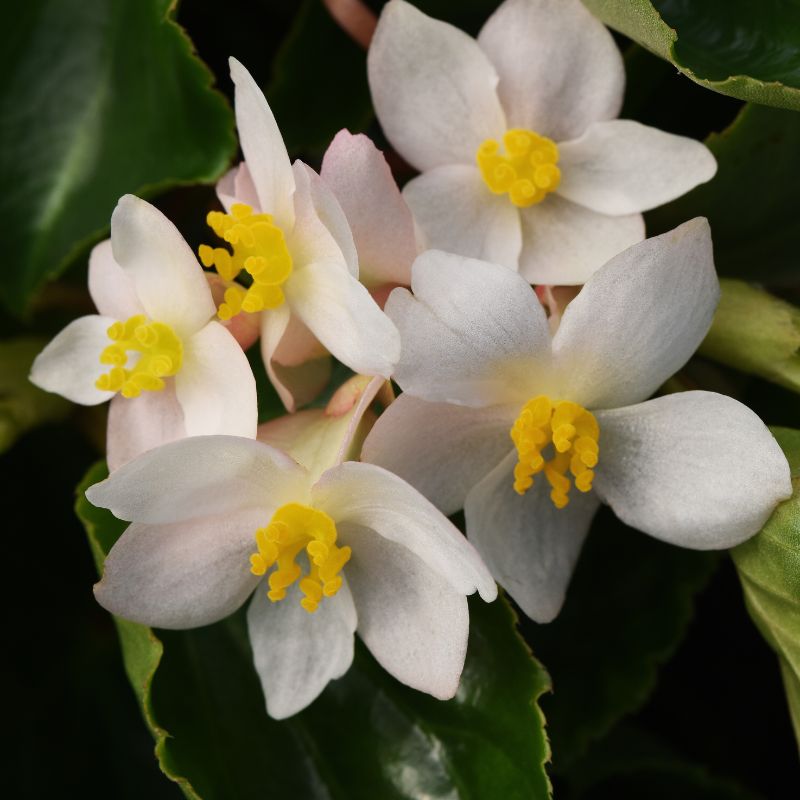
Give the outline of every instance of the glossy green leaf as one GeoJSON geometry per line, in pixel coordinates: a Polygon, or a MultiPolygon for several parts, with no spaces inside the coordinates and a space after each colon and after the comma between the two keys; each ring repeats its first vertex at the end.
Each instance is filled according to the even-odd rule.
{"type": "Polygon", "coordinates": [[[705,585],[716,563],[715,554],[691,551],[665,544],[625,526],[605,507],[596,517],[569,588],[566,603],[556,620],[544,626],[528,622],[522,627],[527,640],[548,667],[553,681],[553,693],[542,700],[553,750],[553,767],[558,775],[585,751],[590,742],[605,735],[620,718],[640,708],[656,686],[659,665],[665,662],[678,646],[693,615],[693,596],[705,585]]]}
{"type": "MultiPolygon", "coordinates": [[[[165,774],[180,785],[187,797],[209,800],[233,798],[296,797],[305,800],[417,800],[544,800],[549,797],[549,783],[543,768],[549,752],[537,700],[549,687],[549,678],[514,630],[514,614],[502,599],[490,604],[470,598],[471,632],[466,664],[457,698],[443,703],[401,685],[385,673],[360,644],[354,663],[345,677],[330,684],[321,697],[304,712],[282,723],[269,719],[253,665],[242,612],[216,625],[183,632],[153,630],[117,619],[126,670],[156,743],[156,755],[165,774]]],[[[104,465],[95,465],[78,490],[77,514],[84,522],[98,566],[125,525],[106,511],[92,507],[83,496],[84,489],[106,475],[104,465]]]]}
{"type": "Polygon", "coordinates": [[[794,489],[793,497],[779,506],[759,534],[733,550],[732,555],[741,580],[748,611],[767,642],[778,655],[795,732],[800,744],[800,431],[781,428],[772,431],[789,459],[794,489]]]}
{"type": "Polygon", "coordinates": [[[20,314],[41,282],[56,275],[106,228],[117,199],[127,191],[147,195],[174,183],[214,180],[224,170],[235,148],[231,113],[223,97],[210,88],[212,76],[193,54],[191,42],[172,20],[174,0],[32,0],[16,7],[4,16],[0,69],[5,78],[0,100],[0,215],[4,223],[5,247],[0,284],[0,297],[8,307],[20,314]]]}
{"type": "Polygon", "coordinates": [[[714,91],[744,100],[783,108],[800,109],[800,6],[780,0],[762,0],[758,4],[746,0],[602,0],[583,0],[584,4],[605,23],[667,60],[693,81],[714,91]]]}
{"type": "Polygon", "coordinates": [[[752,279],[763,283],[774,284],[797,274],[797,261],[800,250],[800,228],[797,224],[797,209],[800,205],[800,113],[748,105],[722,134],[713,134],[705,141],[718,160],[718,172],[714,179],[668,205],[648,214],[648,231],[651,235],[671,228],[695,216],[707,216],[711,225],[717,269],[723,275],[752,279]]]}

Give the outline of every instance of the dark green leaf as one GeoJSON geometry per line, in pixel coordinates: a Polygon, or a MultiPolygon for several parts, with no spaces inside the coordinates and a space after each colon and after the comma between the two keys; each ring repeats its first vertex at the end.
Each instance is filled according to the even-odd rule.
{"type": "Polygon", "coordinates": [[[748,611],[765,639],[778,655],[792,719],[797,737],[800,743],[800,431],[778,428],[772,431],[789,459],[794,489],[793,497],[779,506],[759,534],[733,550],[732,555],[741,580],[748,611]]]}
{"type": "Polygon", "coordinates": [[[193,55],[190,41],[172,21],[173,0],[30,0],[4,15],[0,67],[5,83],[0,98],[0,216],[3,220],[6,244],[0,296],[7,306],[20,314],[32,294],[45,279],[54,277],[107,227],[116,200],[127,191],[148,195],[172,183],[213,180],[223,171],[233,152],[232,116],[223,97],[210,89],[211,75],[193,55]]]}
{"type": "Polygon", "coordinates": [[[670,62],[692,80],[712,90],[740,99],[783,108],[800,109],[800,6],[780,0],[764,0],[756,4],[748,0],[611,0],[583,0],[584,4],[608,25],[670,62]]]}
{"type": "MultiPolygon", "coordinates": [[[[283,723],[267,718],[241,613],[221,623],[187,632],[154,631],[117,619],[126,668],[149,728],[156,738],[156,753],[164,774],[179,783],[188,797],[211,799],[281,797],[345,800],[409,800],[416,798],[459,800],[546,800],[550,787],[543,768],[549,752],[537,699],[549,686],[549,678],[514,630],[514,614],[502,599],[490,605],[470,598],[471,628],[468,656],[458,696],[444,703],[402,686],[383,671],[363,647],[358,645],[356,659],[347,676],[330,684],[321,697],[304,712],[283,723]]],[[[104,465],[96,465],[80,487],[76,512],[84,522],[98,564],[125,527],[108,512],[92,507],[82,496],[86,487],[106,476],[104,465]]]]}

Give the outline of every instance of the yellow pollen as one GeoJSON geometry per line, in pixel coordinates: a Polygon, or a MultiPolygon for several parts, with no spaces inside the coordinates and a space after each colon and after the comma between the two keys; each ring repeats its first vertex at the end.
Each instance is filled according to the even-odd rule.
{"type": "Polygon", "coordinates": [[[495,194],[508,194],[511,201],[516,207],[526,207],[542,202],[547,194],[556,190],[560,182],[561,172],[557,166],[559,151],[555,142],[532,131],[523,129],[510,129],[503,135],[504,154],[500,154],[500,144],[495,139],[486,139],[479,147],[475,158],[486,185],[495,194]]]}
{"type": "Polygon", "coordinates": [[[290,503],[280,507],[275,513],[267,526],[256,531],[257,552],[250,556],[251,572],[256,575],[264,575],[276,564],[276,569],[270,573],[268,580],[268,598],[275,603],[285,598],[287,589],[299,579],[299,587],[304,595],[300,605],[309,613],[315,612],[323,596],[330,597],[336,594],[342,585],[342,577],[338,574],[351,556],[351,547],[336,547],[337,533],[333,518],[321,511],[298,503],[290,503]],[[305,549],[310,570],[302,577],[302,569],[294,560],[305,549]]]}
{"type": "Polygon", "coordinates": [[[517,450],[518,460],[514,470],[514,490],[522,496],[534,483],[533,475],[543,471],[551,487],[550,498],[558,509],[567,506],[572,482],[579,491],[588,492],[592,487],[595,467],[599,458],[599,427],[594,414],[572,401],[552,401],[548,396],[540,395],[527,402],[512,426],[510,434],[517,450]],[[551,457],[546,461],[543,451],[552,444],[551,457]],[[572,480],[566,475],[571,472],[572,480]]]}
{"type": "Polygon", "coordinates": [[[243,269],[252,277],[249,288],[235,283],[226,290],[223,301],[218,310],[218,316],[224,321],[241,312],[253,313],[266,309],[278,308],[285,300],[282,287],[292,272],[292,259],[286,244],[283,232],[273,221],[270,214],[255,214],[250,206],[243,204],[233,204],[230,215],[215,210],[207,214],[207,223],[217,236],[223,239],[231,246],[231,251],[222,247],[213,248],[206,244],[199,246],[198,255],[203,265],[208,268],[214,267],[223,280],[233,282],[243,269]]]}
{"type": "Polygon", "coordinates": [[[170,326],[162,322],[148,321],[145,315],[136,315],[123,322],[116,322],[108,328],[107,334],[112,344],[104,348],[99,357],[100,364],[112,366],[110,370],[99,377],[95,383],[96,388],[104,391],[121,392],[125,398],[137,397],[143,391],[160,391],[166,387],[163,378],[176,375],[182,365],[183,347],[181,340],[170,326]],[[128,366],[129,352],[140,354],[132,366],[128,366]]]}

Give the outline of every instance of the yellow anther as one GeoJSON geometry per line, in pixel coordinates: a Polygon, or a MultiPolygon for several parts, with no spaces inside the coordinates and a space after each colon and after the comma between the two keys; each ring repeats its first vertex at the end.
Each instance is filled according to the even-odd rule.
{"type": "Polygon", "coordinates": [[[514,490],[522,496],[534,483],[533,476],[543,471],[551,489],[550,498],[558,509],[567,506],[572,483],[581,493],[590,491],[595,474],[592,468],[599,462],[599,427],[593,414],[572,401],[553,401],[544,395],[534,398],[524,405],[511,430],[510,434],[516,448],[518,461],[514,469],[514,490]],[[551,445],[550,453],[543,452],[551,445]]]}
{"type": "Polygon", "coordinates": [[[303,504],[291,503],[280,507],[265,528],[258,529],[255,534],[257,552],[250,556],[250,569],[254,575],[263,575],[275,565],[276,569],[268,577],[268,598],[274,602],[284,599],[288,588],[299,580],[299,587],[304,596],[299,603],[309,613],[316,611],[323,597],[330,597],[336,594],[342,586],[342,577],[338,575],[351,556],[351,548],[336,546],[337,534],[335,524],[331,517],[323,512],[303,504]],[[309,569],[304,577],[301,568],[295,561],[302,551],[306,553],[309,569]]]}
{"type": "Polygon", "coordinates": [[[204,244],[199,247],[198,254],[202,264],[208,268],[214,268],[224,281],[233,282],[243,269],[253,280],[248,288],[235,283],[226,290],[223,302],[218,309],[218,316],[225,321],[241,312],[252,313],[279,307],[286,300],[282,287],[291,275],[293,264],[282,230],[274,223],[271,214],[254,214],[250,206],[243,204],[233,204],[230,215],[217,211],[209,212],[206,221],[216,235],[231,246],[231,250],[220,247],[215,248],[204,244]]]}
{"type": "Polygon", "coordinates": [[[547,194],[558,189],[561,174],[557,164],[559,156],[558,147],[553,141],[532,131],[520,129],[511,129],[504,134],[503,141],[505,154],[501,154],[499,142],[492,139],[485,140],[478,148],[476,160],[486,185],[494,194],[508,194],[510,200],[516,207],[526,207],[542,202],[547,194]]]}
{"type": "Polygon", "coordinates": [[[123,322],[117,321],[107,329],[107,335],[112,342],[99,355],[99,363],[113,367],[97,379],[94,386],[103,391],[119,392],[126,398],[136,397],[143,391],[159,391],[166,385],[163,379],[177,374],[182,364],[183,348],[181,340],[170,326],[164,323],[147,320],[146,315],[136,315],[123,322]],[[136,357],[129,367],[130,352],[136,357]]]}

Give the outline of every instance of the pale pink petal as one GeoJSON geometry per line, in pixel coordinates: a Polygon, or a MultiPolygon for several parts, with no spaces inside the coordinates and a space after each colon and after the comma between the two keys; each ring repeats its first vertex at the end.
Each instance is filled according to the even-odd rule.
{"type": "Polygon", "coordinates": [[[228,213],[236,203],[249,205],[255,212],[260,212],[260,202],[247,164],[243,161],[228,171],[217,183],[216,190],[218,198],[228,213]]]}
{"type": "Polygon", "coordinates": [[[88,281],[89,292],[100,315],[124,321],[133,316],[145,313],[132,280],[122,267],[114,260],[110,238],[98,244],[92,249],[89,260],[88,281]]]}

